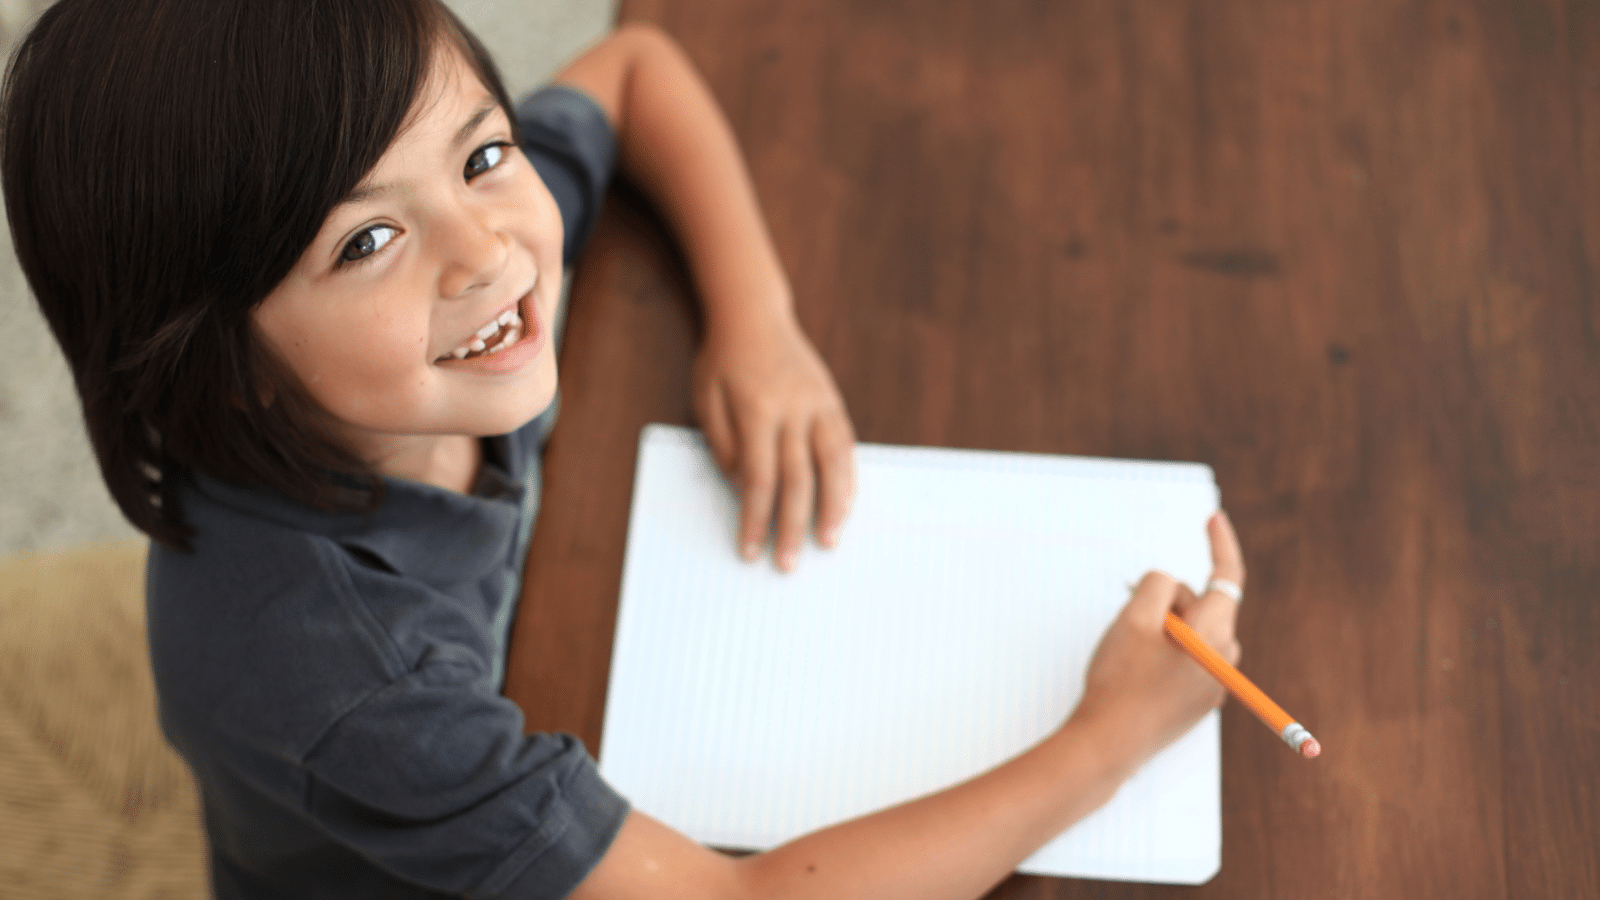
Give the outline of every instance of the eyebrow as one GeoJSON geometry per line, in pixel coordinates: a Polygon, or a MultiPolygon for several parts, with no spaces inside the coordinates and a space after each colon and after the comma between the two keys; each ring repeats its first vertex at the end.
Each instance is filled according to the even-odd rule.
{"type": "MultiPolygon", "coordinates": [[[[452,151],[460,149],[481,125],[485,119],[499,107],[499,103],[491,99],[473,113],[451,139],[449,147],[452,151]]],[[[335,205],[335,208],[361,202],[386,192],[392,186],[385,184],[363,184],[357,186],[335,205]]]]}
{"type": "Polygon", "coordinates": [[[458,149],[467,141],[483,122],[498,106],[497,102],[490,100],[476,111],[458,131],[451,141],[451,149],[458,149]]]}

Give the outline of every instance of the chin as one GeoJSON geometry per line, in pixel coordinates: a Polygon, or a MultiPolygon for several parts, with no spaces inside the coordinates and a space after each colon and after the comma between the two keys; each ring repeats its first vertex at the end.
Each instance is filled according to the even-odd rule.
{"type": "Polygon", "coordinates": [[[556,391],[553,385],[548,391],[538,391],[539,397],[526,405],[518,404],[517,410],[505,409],[505,416],[496,416],[492,426],[495,430],[486,432],[486,435],[496,435],[505,434],[518,430],[549,410],[555,401],[556,391]]]}

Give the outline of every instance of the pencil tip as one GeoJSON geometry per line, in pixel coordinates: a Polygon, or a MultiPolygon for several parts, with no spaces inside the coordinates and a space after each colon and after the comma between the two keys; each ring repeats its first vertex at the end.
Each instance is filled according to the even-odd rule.
{"type": "Polygon", "coordinates": [[[1320,743],[1313,737],[1308,736],[1299,749],[1302,756],[1309,759],[1318,756],[1321,751],[1320,743]]]}

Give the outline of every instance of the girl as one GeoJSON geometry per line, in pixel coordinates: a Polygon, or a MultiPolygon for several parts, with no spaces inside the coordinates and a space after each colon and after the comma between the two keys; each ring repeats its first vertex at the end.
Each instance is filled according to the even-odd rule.
{"type": "MultiPolygon", "coordinates": [[[[707,338],[696,368],[696,409],[718,458],[743,496],[741,552],[752,558],[775,520],[777,563],[788,569],[808,528],[830,545],[852,495],[852,429],[831,378],[795,323],[787,288],[729,130],[681,53],[656,31],[626,27],[576,61],[549,88],[512,107],[482,46],[435,0],[60,0],[17,49],[5,86],[1,169],[14,242],[31,286],[72,367],[103,477],[123,512],[153,539],[148,588],[150,643],[164,732],[193,769],[201,789],[217,897],[976,897],[1056,833],[1104,802],[1137,766],[1221,701],[1221,688],[1163,638],[1162,616],[1173,607],[1236,659],[1233,600],[1214,592],[1199,599],[1161,573],[1147,574],[1095,655],[1079,709],[1047,740],[991,772],[941,793],[738,860],[704,849],[626,806],[572,737],[523,734],[520,712],[499,694],[505,642],[533,514],[531,489],[558,382],[551,336],[563,274],[592,226],[615,160],[655,198],[683,242],[706,310],[707,338]]],[[[1217,578],[1243,582],[1238,544],[1220,513],[1209,525],[1217,578]]]]}

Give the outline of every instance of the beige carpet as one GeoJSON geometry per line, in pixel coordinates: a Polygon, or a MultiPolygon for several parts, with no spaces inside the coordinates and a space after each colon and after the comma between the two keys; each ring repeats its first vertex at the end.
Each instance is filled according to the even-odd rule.
{"type": "Polygon", "coordinates": [[[0,563],[0,887],[0,894],[12,900],[73,898],[161,900],[208,897],[196,793],[188,769],[161,739],[155,715],[153,686],[147,659],[143,609],[144,542],[123,541],[20,556],[0,563]]]}

